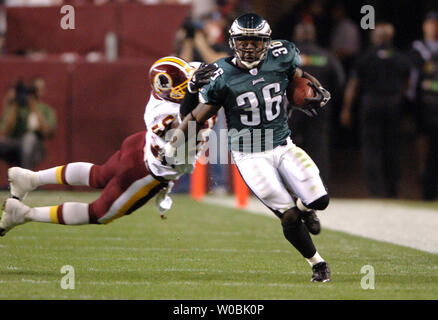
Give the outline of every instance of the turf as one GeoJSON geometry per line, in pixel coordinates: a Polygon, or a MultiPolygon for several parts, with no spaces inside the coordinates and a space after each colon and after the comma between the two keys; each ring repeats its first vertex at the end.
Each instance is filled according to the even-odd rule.
{"type": "MultiPolygon", "coordinates": [[[[0,267],[1,299],[243,299],[438,299],[438,255],[431,254],[399,246],[326,230],[314,239],[320,253],[330,264],[332,271],[332,282],[323,284],[310,282],[311,271],[309,265],[283,237],[281,226],[277,220],[267,217],[195,202],[183,195],[174,197],[174,206],[167,220],[161,220],[152,202],[129,216],[124,217],[104,226],[64,226],[36,223],[29,223],[13,230],[0,240],[0,267]],[[75,290],[65,290],[61,288],[61,268],[65,265],[73,266],[75,273],[75,290]],[[375,271],[375,289],[365,290],[361,288],[361,268],[365,265],[372,265],[375,271]]],[[[91,201],[97,197],[98,193],[74,192],[35,192],[26,199],[26,203],[35,206],[55,205],[67,201],[91,201]]],[[[6,198],[7,193],[1,193],[2,199],[6,198]]]]}

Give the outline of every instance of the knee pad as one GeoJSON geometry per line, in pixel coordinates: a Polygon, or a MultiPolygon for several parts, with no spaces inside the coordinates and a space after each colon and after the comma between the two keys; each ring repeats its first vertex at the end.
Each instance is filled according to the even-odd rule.
{"type": "Polygon", "coordinates": [[[329,203],[329,196],[327,195],[325,195],[321,197],[309,204],[306,204],[305,206],[310,209],[317,210],[322,210],[326,209],[329,203]]]}

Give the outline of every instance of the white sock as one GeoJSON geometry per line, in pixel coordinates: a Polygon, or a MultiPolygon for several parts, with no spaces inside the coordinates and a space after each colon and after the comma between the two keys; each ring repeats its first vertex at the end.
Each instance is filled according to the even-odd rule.
{"type": "Polygon", "coordinates": [[[41,187],[41,185],[54,184],[61,184],[63,183],[58,182],[57,176],[57,172],[61,170],[63,166],[58,166],[60,167],[56,167],[36,172],[38,177],[38,183],[41,187]]]}
{"type": "Polygon", "coordinates": [[[296,205],[299,210],[304,212],[308,212],[312,210],[308,208],[304,205],[304,204],[300,198],[298,198],[296,202],[296,205]]]}
{"type": "Polygon", "coordinates": [[[313,266],[318,263],[321,262],[325,261],[319,254],[317,251],[314,256],[308,259],[306,257],[306,259],[311,266],[313,266]]]}
{"type": "Polygon", "coordinates": [[[54,184],[63,184],[74,185],[89,186],[89,180],[91,168],[93,165],[92,163],[80,162],[74,162],[76,163],[71,163],[64,166],[60,166],[44,170],[39,171],[37,172],[39,185],[54,184]]]}
{"type": "Polygon", "coordinates": [[[76,225],[89,224],[89,218],[88,209],[89,205],[85,203],[71,202],[67,202],[59,206],[54,206],[40,207],[32,208],[27,215],[27,219],[31,221],[50,223],[64,224],[69,225],[76,225]]]}
{"type": "Polygon", "coordinates": [[[50,208],[52,207],[38,207],[36,208],[31,208],[31,209],[27,214],[27,219],[31,221],[41,222],[48,223],[52,223],[52,222],[50,218],[50,208]]]}

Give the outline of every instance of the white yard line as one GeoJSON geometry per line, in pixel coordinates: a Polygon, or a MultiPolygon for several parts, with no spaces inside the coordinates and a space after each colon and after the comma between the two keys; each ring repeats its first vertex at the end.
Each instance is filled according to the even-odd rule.
{"type": "MultiPolygon", "coordinates": [[[[351,234],[396,244],[438,254],[438,213],[436,210],[404,206],[383,201],[363,200],[350,200],[332,199],[328,208],[323,211],[318,213],[323,228],[345,232],[351,234]]],[[[276,218],[274,214],[264,206],[261,202],[256,199],[250,198],[248,206],[244,211],[261,214],[276,218]]],[[[204,201],[213,204],[230,207],[235,207],[235,201],[233,197],[227,197],[207,196],[204,201]]]]}

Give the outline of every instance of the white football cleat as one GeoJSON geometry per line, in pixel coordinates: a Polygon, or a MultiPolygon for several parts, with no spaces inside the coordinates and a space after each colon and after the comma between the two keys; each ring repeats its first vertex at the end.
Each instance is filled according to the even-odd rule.
{"type": "Polygon", "coordinates": [[[13,167],[8,169],[8,178],[10,189],[11,197],[18,198],[16,199],[22,200],[26,197],[27,193],[37,188],[38,187],[37,180],[37,176],[35,172],[30,170],[17,167],[13,167]]]}
{"type": "Polygon", "coordinates": [[[26,217],[28,212],[30,212],[31,208],[25,205],[17,199],[12,198],[8,198],[5,202],[3,206],[3,213],[0,222],[0,236],[4,236],[7,232],[16,226],[29,222],[26,217]]]}

